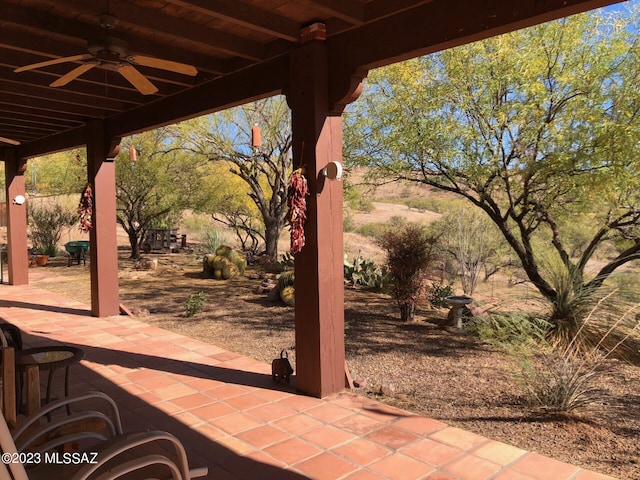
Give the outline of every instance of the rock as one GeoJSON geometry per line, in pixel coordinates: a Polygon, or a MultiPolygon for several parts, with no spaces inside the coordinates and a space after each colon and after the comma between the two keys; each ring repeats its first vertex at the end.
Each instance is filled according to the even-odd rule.
{"type": "Polygon", "coordinates": [[[143,257],[136,263],[134,268],[137,270],[153,270],[157,269],[158,263],[157,259],[153,259],[145,257],[143,257]]]}
{"type": "Polygon", "coordinates": [[[395,387],[391,384],[383,383],[380,387],[377,393],[380,395],[389,396],[395,394],[395,387]]]}
{"type": "Polygon", "coordinates": [[[280,300],[280,293],[279,289],[276,285],[271,288],[267,295],[267,300],[271,302],[279,302],[280,300]]]}

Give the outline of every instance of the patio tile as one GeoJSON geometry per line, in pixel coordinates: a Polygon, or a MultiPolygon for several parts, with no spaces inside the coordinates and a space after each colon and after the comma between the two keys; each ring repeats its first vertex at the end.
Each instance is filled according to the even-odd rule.
{"type": "Polygon", "coordinates": [[[303,438],[325,449],[328,449],[353,439],[354,435],[339,429],[330,425],[324,425],[316,429],[307,432],[300,435],[303,438]]]}
{"type": "Polygon", "coordinates": [[[425,461],[434,466],[438,467],[449,462],[463,453],[463,451],[455,447],[441,443],[428,439],[421,439],[401,450],[403,453],[419,460],[425,461]]]}
{"type": "Polygon", "coordinates": [[[264,449],[265,452],[274,458],[288,465],[292,465],[303,460],[313,456],[319,454],[322,450],[315,446],[298,438],[295,437],[271,446],[264,449]]]}
{"type": "Polygon", "coordinates": [[[175,383],[175,384],[162,387],[154,389],[154,393],[159,396],[165,400],[169,400],[194,394],[199,392],[195,389],[190,387],[182,383],[175,383]]]}
{"type": "Polygon", "coordinates": [[[218,418],[215,422],[215,426],[227,432],[232,435],[235,435],[239,433],[261,425],[261,423],[254,418],[244,413],[233,413],[233,414],[218,418]]]}
{"type": "Polygon", "coordinates": [[[357,438],[343,445],[336,447],[330,451],[348,459],[354,463],[365,466],[373,462],[383,458],[391,453],[389,450],[377,443],[360,438],[357,438]]]}
{"type": "Polygon", "coordinates": [[[243,394],[225,399],[225,403],[230,405],[239,410],[244,410],[263,405],[268,402],[264,397],[250,393],[243,394]]]}
{"type": "Polygon", "coordinates": [[[271,422],[292,416],[296,414],[296,411],[284,405],[277,403],[271,403],[250,409],[249,408],[248,413],[264,421],[271,422]]]}
{"type": "Polygon", "coordinates": [[[274,422],[272,424],[283,430],[293,434],[300,434],[316,428],[324,423],[302,414],[297,415],[293,415],[274,422]]]}
{"type": "Polygon", "coordinates": [[[445,423],[435,420],[418,416],[410,416],[401,419],[395,422],[395,426],[408,430],[419,435],[428,435],[448,427],[445,423]]]}
{"type": "Polygon", "coordinates": [[[229,406],[223,403],[219,402],[214,403],[191,409],[190,412],[206,421],[211,421],[223,416],[225,416],[236,412],[236,410],[229,406]]]}
{"type": "Polygon", "coordinates": [[[480,478],[488,478],[498,472],[503,468],[500,465],[478,457],[468,455],[462,457],[447,464],[442,467],[443,471],[453,474],[464,480],[476,480],[480,478]]]}
{"type": "Polygon", "coordinates": [[[396,428],[393,426],[388,426],[377,430],[367,435],[366,438],[381,444],[392,449],[399,449],[417,440],[419,437],[416,435],[404,430],[396,428]]]}
{"type": "Polygon", "coordinates": [[[562,462],[534,453],[528,453],[519,460],[509,467],[513,470],[528,475],[537,480],[565,480],[571,478],[579,469],[572,465],[562,462]]]}
{"type": "Polygon", "coordinates": [[[305,411],[306,414],[319,420],[326,422],[333,422],[343,418],[351,415],[353,413],[348,409],[328,403],[325,403],[319,406],[309,409],[305,411]]]}
{"type": "Polygon", "coordinates": [[[246,442],[258,448],[263,448],[283,441],[286,439],[291,438],[291,435],[278,429],[268,425],[262,425],[255,428],[241,432],[236,436],[246,442]]]}
{"type": "Polygon", "coordinates": [[[373,431],[378,429],[384,425],[384,423],[373,419],[365,415],[358,414],[354,414],[334,422],[334,425],[357,435],[363,436],[373,431]]]}
{"type": "Polygon", "coordinates": [[[380,480],[380,475],[369,471],[361,469],[350,475],[344,478],[344,480],[380,480]]]}
{"type": "Polygon", "coordinates": [[[170,402],[184,409],[190,409],[198,407],[209,404],[215,402],[211,398],[203,394],[199,393],[195,393],[175,398],[173,398],[170,402]]]}
{"type": "Polygon", "coordinates": [[[441,442],[443,442],[456,447],[462,450],[468,450],[481,444],[487,442],[486,438],[471,432],[466,431],[455,427],[448,427],[429,435],[429,438],[441,442]]]}
{"type": "Polygon", "coordinates": [[[496,475],[493,480],[535,480],[531,476],[523,474],[509,468],[501,472],[496,475]]]}
{"type": "Polygon", "coordinates": [[[471,452],[476,456],[489,460],[500,465],[506,466],[513,462],[527,453],[525,450],[500,442],[494,441],[490,441],[490,442],[479,447],[471,452]]]}
{"type": "Polygon", "coordinates": [[[332,453],[324,452],[319,455],[295,465],[296,469],[301,471],[303,474],[310,475],[312,479],[323,480],[334,480],[358,469],[355,465],[338,457],[332,453]]]}
{"type": "Polygon", "coordinates": [[[405,455],[399,453],[395,453],[368,466],[368,468],[395,480],[415,480],[420,479],[434,470],[434,468],[405,455]]]}

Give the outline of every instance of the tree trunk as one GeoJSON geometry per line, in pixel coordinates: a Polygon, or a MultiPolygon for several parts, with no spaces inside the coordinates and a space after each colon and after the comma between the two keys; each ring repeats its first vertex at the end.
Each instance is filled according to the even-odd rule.
{"type": "Polygon", "coordinates": [[[283,229],[274,221],[265,222],[265,234],[266,254],[269,260],[274,263],[278,261],[278,242],[280,234],[283,229]]]}
{"type": "Polygon", "coordinates": [[[413,322],[415,317],[415,304],[411,303],[400,303],[399,306],[400,307],[401,319],[404,322],[413,322]]]}
{"type": "Polygon", "coordinates": [[[140,251],[138,237],[137,233],[134,231],[128,230],[127,232],[129,241],[130,243],[131,250],[131,254],[130,258],[135,259],[139,258],[140,254],[140,251]]]}

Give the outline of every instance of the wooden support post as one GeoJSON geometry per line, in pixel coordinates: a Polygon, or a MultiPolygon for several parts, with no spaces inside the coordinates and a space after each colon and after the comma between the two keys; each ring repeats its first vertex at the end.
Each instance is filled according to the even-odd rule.
{"type": "Polygon", "coordinates": [[[306,245],[295,257],[295,278],[296,300],[295,308],[296,348],[296,388],[303,393],[321,397],[343,390],[345,382],[343,249],[342,205],[343,201],[342,182],[325,180],[321,172],[330,161],[341,161],[342,141],[342,117],[330,114],[328,95],[328,66],[326,45],[321,41],[310,41],[291,55],[291,83],[287,96],[292,115],[294,168],[304,167],[310,193],[307,198],[306,245]]]}
{"type": "Polygon", "coordinates": [[[120,139],[113,140],[105,137],[105,131],[103,121],[93,120],[87,124],[87,157],[88,179],[93,191],[93,227],[90,233],[91,312],[93,316],[101,317],[119,315],[118,272],[117,238],[116,229],[116,195],[114,158],[119,148],[120,139]]]}
{"type": "Polygon", "coordinates": [[[24,175],[27,165],[26,160],[18,157],[15,148],[6,148],[4,157],[5,163],[5,171],[7,207],[7,235],[8,247],[7,256],[8,260],[9,284],[16,285],[28,284],[27,224],[27,202],[19,203],[14,199],[25,196],[25,182],[24,175]]]}

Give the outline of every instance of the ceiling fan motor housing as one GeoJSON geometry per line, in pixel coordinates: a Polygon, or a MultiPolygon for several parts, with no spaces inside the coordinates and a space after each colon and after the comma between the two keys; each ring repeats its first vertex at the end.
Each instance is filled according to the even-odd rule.
{"type": "Polygon", "coordinates": [[[128,46],[125,41],[114,37],[105,37],[99,43],[91,44],[88,47],[89,52],[101,61],[108,62],[117,63],[123,60],[125,60],[128,55],[128,46]]]}

